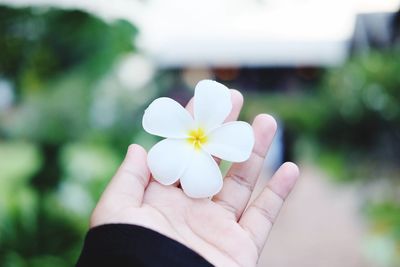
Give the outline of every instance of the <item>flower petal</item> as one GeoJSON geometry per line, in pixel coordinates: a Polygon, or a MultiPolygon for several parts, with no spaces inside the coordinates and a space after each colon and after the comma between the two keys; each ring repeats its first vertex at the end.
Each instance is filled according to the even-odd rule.
{"type": "Polygon", "coordinates": [[[175,182],[179,179],[186,169],[189,164],[194,153],[194,148],[185,141],[187,140],[173,139],[164,139],[156,144],[149,150],[147,159],[149,168],[155,180],[165,185],[169,185],[175,182]]]}
{"type": "Polygon", "coordinates": [[[147,132],[151,134],[169,138],[186,138],[190,130],[194,128],[194,122],[191,116],[179,103],[174,100],[170,98],[165,97],[161,97],[153,101],[145,111],[142,122],[143,127],[147,132]]]}
{"type": "Polygon", "coordinates": [[[214,195],[220,191],[222,187],[223,181],[220,169],[213,158],[206,152],[202,150],[197,150],[194,154],[192,159],[186,170],[180,180],[182,188],[187,195],[193,198],[201,198],[210,197],[214,195]]]}
{"type": "Polygon", "coordinates": [[[252,127],[248,123],[240,121],[226,123],[210,132],[207,137],[207,142],[201,147],[212,155],[225,160],[233,162],[242,162],[248,159],[250,155],[254,145],[254,135],[252,127]]]}
{"type": "Polygon", "coordinates": [[[208,130],[210,130],[222,124],[232,109],[231,94],[228,88],[222,84],[211,80],[202,80],[196,85],[194,99],[194,117],[199,126],[204,127],[208,130]]]}

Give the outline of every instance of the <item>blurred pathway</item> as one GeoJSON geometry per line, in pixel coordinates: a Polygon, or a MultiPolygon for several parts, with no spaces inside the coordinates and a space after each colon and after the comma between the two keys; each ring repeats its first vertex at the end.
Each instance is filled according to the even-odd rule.
{"type": "MultiPolygon", "coordinates": [[[[356,189],[349,184],[335,184],[319,170],[311,166],[302,166],[302,175],[296,187],[283,208],[271,233],[261,257],[258,266],[285,267],[370,267],[363,258],[361,251],[363,232],[363,225],[359,213],[356,189]]],[[[258,186],[266,183],[267,178],[265,178],[258,186]]],[[[270,177],[266,173],[263,177],[270,177]]]]}

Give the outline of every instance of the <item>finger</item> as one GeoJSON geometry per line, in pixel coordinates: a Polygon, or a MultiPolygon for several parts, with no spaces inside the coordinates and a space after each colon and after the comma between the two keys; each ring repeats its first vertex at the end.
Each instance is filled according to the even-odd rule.
{"type": "Polygon", "coordinates": [[[255,137],[255,145],[249,159],[242,163],[236,163],[232,165],[225,178],[222,190],[214,197],[214,202],[220,204],[234,215],[236,220],[238,220],[246,207],[248,203],[262,168],[265,156],[275,134],[277,126],[276,122],[272,116],[265,114],[259,114],[254,120],[253,125],[252,125],[255,137]]]}
{"type": "Polygon", "coordinates": [[[112,201],[113,203],[115,198],[128,198],[133,204],[140,205],[142,202],[144,191],[149,182],[150,176],[150,172],[147,166],[147,153],[140,145],[133,144],[128,147],[128,150],[126,156],[120,167],[108,185],[101,199],[107,199],[112,201]]]}
{"type": "Polygon", "coordinates": [[[248,208],[241,217],[239,223],[245,231],[247,231],[257,247],[259,252],[261,251],[273,224],[282,206],[284,201],[294,186],[299,175],[299,169],[294,163],[288,162],[283,164],[273,176],[261,193],[248,208]]]}

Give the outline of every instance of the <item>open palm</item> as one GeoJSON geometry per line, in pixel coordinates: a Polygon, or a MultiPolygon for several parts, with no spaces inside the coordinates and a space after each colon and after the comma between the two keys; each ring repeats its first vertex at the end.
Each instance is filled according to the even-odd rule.
{"type": "MultiPolygon", "coordinates": [[[[177,184],[166,186],[160,184],[152,179],[146,162],[147,154],[143,148],[137,145],[130,145],[126,158],[106,189],[92,215],[91,222],[91,227],[111,223],[125,223],[143,226],[165,235],[185,245],[198,253],[216,266],[255,266],[272,225],[286,197],[294,185],[298,175],[298,170],[296,165],[292,163],[286,163],[281,166],[258,197],[248,206],[249,201],[263,164],[264,158],[276,130],[276,123],[270,115],[259,115],[255,118],[252,126],[255,134],[255,145],[252,154],[246,162],[233,164],[225,178],[222,190],[211,199],[193,199],[186,196],[177,184]]],[[[227,120],[237,120],[243,101],[242,95],[238,91],[232,90],[233,109],[227,120]]],[[[192,102],[188,103],[187,110],[192,111],[192,102]]]]}

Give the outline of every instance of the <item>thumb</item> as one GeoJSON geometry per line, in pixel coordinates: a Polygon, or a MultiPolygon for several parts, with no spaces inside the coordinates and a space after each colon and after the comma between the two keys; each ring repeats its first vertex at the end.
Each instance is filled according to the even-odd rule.
{"type": "Polygon", "coordinates": [[[131,198],[131,204],[140,206],[142,202],[144,191],[149,182],[150,172],[147,166],[147,153],[145,149],[136,144],[131,144],[128,148],[126,156],[123,162],[114,176],[108,185],[102,197],[107,199],[111,198],[114,204],[116,199],[127,198],[125,197],[131,198]]]}

